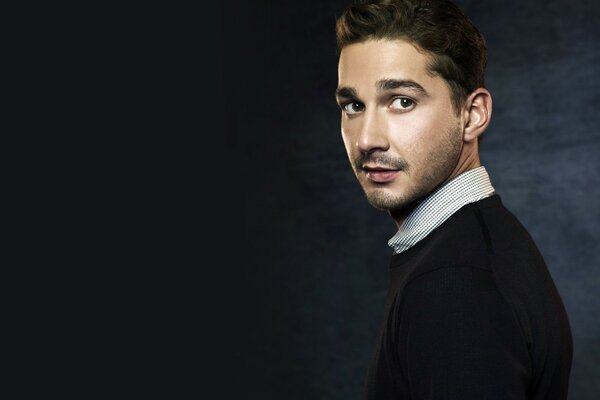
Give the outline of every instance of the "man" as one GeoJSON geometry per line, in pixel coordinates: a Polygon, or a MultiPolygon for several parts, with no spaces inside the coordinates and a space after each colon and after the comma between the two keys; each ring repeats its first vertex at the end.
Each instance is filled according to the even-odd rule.
{"type": "Polygon", "coordinates": [[[566,311],[543,259],[529,234],[496,194],[478,154],[478,146],[492,116],[492,96],[483,84],[487,58],[484,38],[457,6],[447,1],[398,0],[362,3],[349,7],[337,20],[336,29],[339,55],[337,101],[342,111],[341,130],[349,160],[370,204],[389,213],[399,228],[389,242],[391,248],[390,281],[380,336],[366,377],[365,394],[367,399],[487,399],[566,399],[572,358],[572,339],[566,311]]]}

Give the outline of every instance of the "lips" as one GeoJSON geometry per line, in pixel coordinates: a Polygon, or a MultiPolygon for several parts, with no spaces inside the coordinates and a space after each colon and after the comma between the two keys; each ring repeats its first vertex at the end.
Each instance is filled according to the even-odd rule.
{"type": "Polygon", "coordinates": [[[363,169],[366,173],[367,178],[372,181],[378,183],[383,183],[388,182],[393,180],[400,170],[396,169],[392,169],[383,167],[373,167],[363,166],[363,169]]]}

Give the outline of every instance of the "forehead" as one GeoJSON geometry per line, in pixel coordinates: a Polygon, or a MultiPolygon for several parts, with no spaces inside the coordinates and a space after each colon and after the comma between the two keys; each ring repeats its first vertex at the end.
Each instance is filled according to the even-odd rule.
{"type": "Polygon", "coordinates": [[[428,67],[432,57],[425,52],[419,50],[406,40],[368,40],[368,41],[352,44],[345,47],[341,50],[338,66],[338,86],[360,87],[362,91],[375,88],[375,83],[382,79],[403,79],[415,81],[425,87],[437,84],[441,79],[431,73],[428,67]]]}

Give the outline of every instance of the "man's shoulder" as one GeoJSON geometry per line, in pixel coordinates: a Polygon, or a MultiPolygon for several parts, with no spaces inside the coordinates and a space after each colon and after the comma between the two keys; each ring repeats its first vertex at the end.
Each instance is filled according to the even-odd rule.
{"type": "Polygon", "coordinates": [[[420,269],[419,273],[425,272],[429,269],[436,269],[442,267],[454,265],[482,265],[487,258],[488,252],[485,232],[482,228],[481,220],[482,210],[489,210],[493,213],[503,212],[499,197],[495,195],[490,197],[465,205],[451,216],[419,243],[411,250],[414,254],[413,260],[420,269]]]}
{"type": "Polygon", "coordinates": [[[514,214],[503,205],[500,196],[496,194],[492,196],[464,206],[437,228],[424,240],[415,247],[411,261],[413,265],[411,276],[421,275],[441,268],[456,267],[468,267],[491,270],[500,261],[515,263],[519,262],[519,258],[525,260],[540,259],[540,255],[536,245],[530,235],[514,214]]]}

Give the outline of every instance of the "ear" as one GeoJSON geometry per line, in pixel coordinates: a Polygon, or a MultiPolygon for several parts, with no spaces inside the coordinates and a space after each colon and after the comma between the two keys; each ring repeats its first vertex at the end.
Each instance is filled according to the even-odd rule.
{"type": "Polygon", "coordinates": [[[484,88],[478,88],[469,95],[466,102],[466,107],[464,111],[465,120],[464,127],[464,133],[463,140],[466,142],[471,142],[475,140],[479,140],[480,137],[487,128],[490,122],[492,113],[492,98],[490,92],[484,88]]]}

